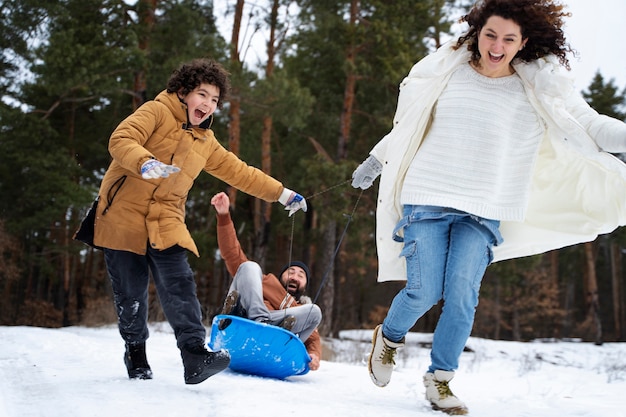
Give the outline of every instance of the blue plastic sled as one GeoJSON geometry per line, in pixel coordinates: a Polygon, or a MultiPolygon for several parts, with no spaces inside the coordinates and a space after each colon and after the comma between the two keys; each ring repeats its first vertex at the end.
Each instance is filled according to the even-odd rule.
{"type": "Polygon", "coordinates": [[[294,334],[282,328],[261,323],[237,316],[225,315],[218,315],[213,318],[210,339],[208,345],[212,350],[227,349],[231,356],[230,369],[237,372],[265,377],[282,379],[295,375],[305,375],[309,370],[310,358],[302,341],[294,334]]]}

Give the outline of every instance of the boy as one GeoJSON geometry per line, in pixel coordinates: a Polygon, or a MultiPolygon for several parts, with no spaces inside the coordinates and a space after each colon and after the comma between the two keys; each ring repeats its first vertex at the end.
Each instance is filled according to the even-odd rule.
{"type": "Polygon", "coordinates": [[[166,88],[152,101],[147,102],[119,124],[111,136],[109,146],[112,161],[101,183],[95,221],[94,244],[104,250],[106,266],[113,290],[120,334],[127,345],[124,360],[130,378],[152,379],[152,372],[146,358],[145,343],[148,336],[147,318],[149,273],[152,274],[164,313],[173,329],[183,362],[185,384],[198,384],[229,366],[230,358],[226,351],[210,352],[205,348],[205,331],[193,273],[187,259],[187,250],[199,256],[197,248],[184,222],[186,198],[196,178],[203,170],[242,191],[269,202],[280,201],[292,214],[299,209],[306,211],[306,201],[302,196],[284,187],[280,182],[244,162],[220,145],[210,128],[215,110],[221,108],[229,88],[228,73],[213,60],[199,59],[183,65],[171,75],[166,88]]]}

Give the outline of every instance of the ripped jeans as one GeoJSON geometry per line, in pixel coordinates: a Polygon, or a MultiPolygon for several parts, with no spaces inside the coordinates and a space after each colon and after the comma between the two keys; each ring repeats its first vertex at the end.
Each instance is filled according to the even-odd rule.
{"type": "Polygon", "coordinates": [[[434,333],[431,354],[431,364],[427,372],[438,370],[453,371],[457,369],[460,356],[472,330],[481,281],[487,267],[493,259],[492,247],[503,241],[499,231],[499,221],[486,219],[453,209],[430,206],[405,205],[403,217],[394,230],[394,240],[405,242],[401,256],[406,257],[407,273],[407,285],[394,298],[382,328],[385,337],[393,341],[400,341],[422,316],[443,298],[444,306],[434,333]],[[397,234],[402,229],[404,238],[397,234]]]}

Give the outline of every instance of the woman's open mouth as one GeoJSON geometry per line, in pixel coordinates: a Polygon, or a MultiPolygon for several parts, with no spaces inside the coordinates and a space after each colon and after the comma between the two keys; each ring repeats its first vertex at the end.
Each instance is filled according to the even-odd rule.
{"type": "Polygon", "coordinates": [[[504,54],[496,54],[489,52],[489,57],[490,61],[498,63],[496,62],[498,62],[502,61],[504,57],[504,54]]]}

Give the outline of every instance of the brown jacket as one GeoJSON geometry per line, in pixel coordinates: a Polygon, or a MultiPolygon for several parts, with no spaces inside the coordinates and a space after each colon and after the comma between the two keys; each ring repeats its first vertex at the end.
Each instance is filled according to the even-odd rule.
{"type": "Polygon", "coordinates": [[[96,216],[94,242],[96,246],[145,254],[148,241],[152,248],[163,250],[178,244],[199,256],[198,250],[185,224],[185,206],[187,195],[195,180],[202,170],[244,192],[269,202],[277,201],[284,188],[280,182],[242,161],[218,142],[210,128],[212,117],[200,127],[187,127],[187,107],[176,94],[163,91],[155,99],[144,104],[122,122],[110,136],[109,151],[113,159],[102,181],[99,192],[99,202],[96,216]],[[141,165],[152,157],[164,163],[176,165],[182,170],[165,178],[144,180],[140,173],[141,165]]]}
{"type": "MultiPolygon", "coordinates": [[[[248,260],[239,243],[233,223],[229,214],[217,215],[217,230],[218,244],[221,256],[224,260],[229,274],[234,277],[240,265],[248,260]]],[[[278,277],[273,274],[264,274],[262,284],[264,302],[269,310],[279,310],[300,305],[286,290],[281,283],[278,277]]],[[[317,328],[304,343],[309,354],[315,353],[320,359],[322,353],[321,340],[317,328]]]]}

